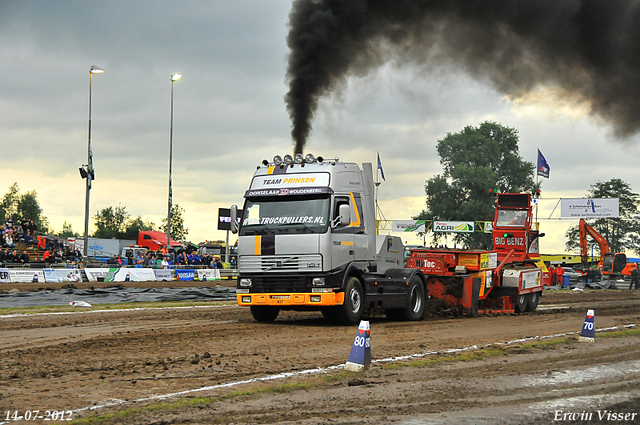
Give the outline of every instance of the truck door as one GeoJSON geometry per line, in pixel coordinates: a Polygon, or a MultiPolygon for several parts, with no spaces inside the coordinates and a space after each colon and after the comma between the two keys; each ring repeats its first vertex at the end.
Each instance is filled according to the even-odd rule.
{"type": "Polygon", "coordinates": [[[337,222],[339,215],[340,205],[350,205],[350,221],[337,223],[332,230],[332,240],[331,254],[332,268],[336,268],[342,265],[352,262],[355,257],[354,236],[355,234],[351,225],[353,218],[353,208],[351,204],[350,196],[344,196],[340,195],[334,197],[331,216],[332,224],[337,222]]]}

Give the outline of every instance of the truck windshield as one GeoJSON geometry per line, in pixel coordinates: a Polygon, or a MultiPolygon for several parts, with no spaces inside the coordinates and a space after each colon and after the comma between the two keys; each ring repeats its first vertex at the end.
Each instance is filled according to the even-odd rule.
{"type": "Polygon", "coordinates": [[[496,226],[500,227],[503,226],[524,226],[526,223],[527,211],[523,210],[499,210],[498,215],[496,222],[496,226]]]}
{"type": "Polygon", "coordinates": [[[239,233],[241,235],[268,234],[293,233],[326,233],[330,208],[330,197],[321,198],[299,197],[278,197],[247,199],[244,208],[244,214],[239,233]]]}

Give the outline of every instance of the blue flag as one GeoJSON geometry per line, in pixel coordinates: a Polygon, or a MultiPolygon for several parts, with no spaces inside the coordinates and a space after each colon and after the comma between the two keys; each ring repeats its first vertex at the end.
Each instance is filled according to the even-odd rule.
{"type": "Polygon", "coordinates": [[[383,179],[384,180],[386,181],[380,158],[378,152],[377,157],[377,161],[378,165],[377,165],[383,179]]]}
{"type": "Polygon", "coordinates": [[[542,153],[538,150],[537,171],[537,175],[545,178],[549,178],[550,167],[549,166],[547,162],[542,153]]]}

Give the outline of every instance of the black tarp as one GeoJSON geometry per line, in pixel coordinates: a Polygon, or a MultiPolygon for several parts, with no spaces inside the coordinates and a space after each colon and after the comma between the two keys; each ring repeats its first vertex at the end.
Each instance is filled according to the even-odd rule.
{"type": "Polygon", "coordinates": [[[236,288],[221,287],[165,288],[132,288],[116,287],[100,289],[68,289],[0,294],[0,308],[21,307],[51,306],[68,305],[73,301],[85,301],[92,305],[112,303],[186,301],[227,301],[236,299],[236,288]]]}

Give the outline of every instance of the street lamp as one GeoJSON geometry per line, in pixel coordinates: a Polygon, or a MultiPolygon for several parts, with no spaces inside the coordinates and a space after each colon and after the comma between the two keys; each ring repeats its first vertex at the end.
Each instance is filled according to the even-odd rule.
{"type": "Polygon", "coordinates": [[[83,251],[83,266],[85,269],[87,265],[88,247],[89,208],[90,200],[91,181],[95,179],[95,173],[92,160],[93,156],[91,146],[91,120],[92,90],[92,78],[93,74],[100,74],[105,72],[104,70],[94,65],[90,67],[89,106],[88,140],[88,164],[80,168],[80,173],[82,177],[86,179],[86,189],[85,212],[84,244],[83,251]]]}
{"type": "Polygon", "coordinates": [[[166,244],[167,254],[169,253],[170,245],[170,235],[171,219],[172,197],[172,145],[173,123],[173,104],[174,82],[180,79],[182,75],[178,73],[173,73],[170,78],[171,84],[170,124],[170,138],[169,161],[169,182],[168,205],[167,228],[166,230],[167,234],[167,242],[166,244]]]}

